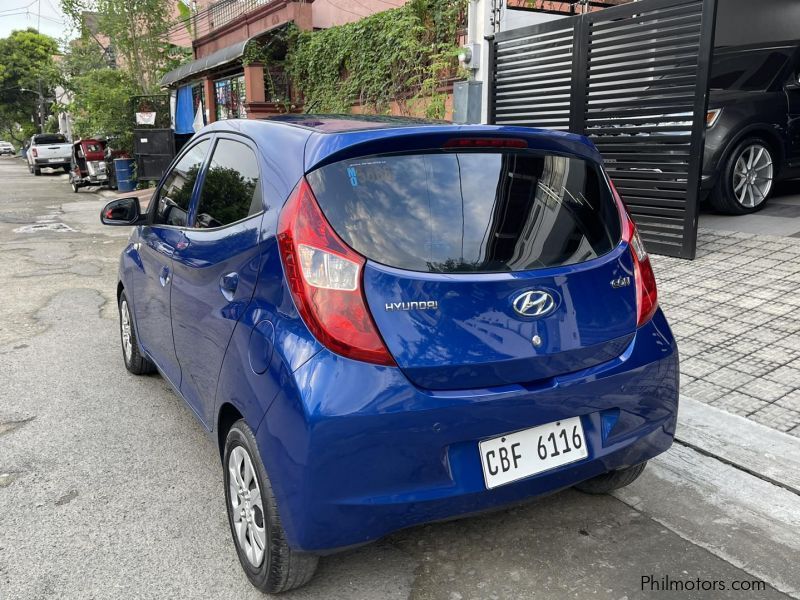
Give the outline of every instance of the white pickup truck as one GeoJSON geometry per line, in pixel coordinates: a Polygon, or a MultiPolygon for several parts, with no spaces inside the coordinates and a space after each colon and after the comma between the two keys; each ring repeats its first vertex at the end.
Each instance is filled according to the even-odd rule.
{"type": "Polygon", "coordinates": [[[72,146],[62,134],[38,134],[31,137],[30,144],[27,150],[26,155],[29,171],[37,176],[41,175],[41,168],[63,168],[67,174],[70,170],[72,151],[72,146]]]}

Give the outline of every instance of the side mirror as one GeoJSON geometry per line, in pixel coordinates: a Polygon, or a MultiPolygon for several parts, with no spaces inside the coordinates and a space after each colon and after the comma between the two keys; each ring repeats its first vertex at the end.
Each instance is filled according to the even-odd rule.
{"type": "Polygon", "coordinates": [[[131,198],[123,198],[111,201],[102,209],[100,217],[101,221],[104,225],[117,226],[130,226],[137,225],[144,220],[144,216],[142,215],[139,200],[136,196],[131,198]]]}

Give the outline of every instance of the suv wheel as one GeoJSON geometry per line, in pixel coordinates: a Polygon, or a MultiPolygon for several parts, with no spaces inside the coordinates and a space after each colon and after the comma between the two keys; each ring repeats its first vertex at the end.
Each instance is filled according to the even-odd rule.
{"type": "Polygon", "coordinates": [[[318,557],[296,552],[289,547],[278,513],[276,502],[269,478],[261,460],[254,435],[243,419],[233,424],[226,437],[224,457],[224,479],[226,503],[231,531],[241,565],[251,583],[263,592],[274,594],[302,586],[311,579],[316,569],[318,557]]]}
{"type": "Polygon", "coordinates": [[[124,362],[127,370],[133,374],[138,375],[147,374],[156,372],[156,367],[152,362],[141,354],[136,336],[135,329],[132,317],[132,312],[124,290],[123,289],[119,299],[120,327],[120,336],[124,362]]]}
{"type": "Polygon", "coordinates": [[[40,176],[41,174],[41,168],[33,166],[33,171],[32,171],[35,176],[40,176]]]}
{"type": "Polygon", "coordinates": [[[725,163],[721,178],[710,197],[713,207],[720,212],[735,215],[753,213],[763,208],[772,191],[776,173],[774,153],[769,144],[760,138],[752,137],[744,140],[735,148],[725,163]]]}

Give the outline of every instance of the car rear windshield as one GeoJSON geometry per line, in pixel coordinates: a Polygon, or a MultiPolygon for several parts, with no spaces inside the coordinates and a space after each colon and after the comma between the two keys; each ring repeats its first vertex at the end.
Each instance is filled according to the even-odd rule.
{"type": "Polygon", "coordinates": [[[460,272],[477,273],[511,272],[573,264],[596,258],[612,250],[620,240],[620,221],[616,206],[599,168],[580,159],[527,151],[457,152],[440,151],[435,153],[371,156],[330,164],[308,174],[308,180],[327,219],[346,243],[367,258],[386,265],[414,271],[444,273],[460,272]]]}
{"type": "Polygon", "coordinates": [[[49,144],[59,144],[66,143],[66,139],[64,135],[58,134],[44,134],[34,136],[34,144],[40,145],[49,144]]]}

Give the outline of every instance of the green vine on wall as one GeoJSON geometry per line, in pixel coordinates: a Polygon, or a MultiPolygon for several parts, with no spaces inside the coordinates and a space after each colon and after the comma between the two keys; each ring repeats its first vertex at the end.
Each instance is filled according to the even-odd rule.
{"type": "Polygon", "coordinates": [[[377,113],[388,111],[391,101],[399,101],[402,110],[410,101],[422,100],[426,101],[426,115],[433,118],[444,118],[445,96],[438,91],[442,83],[458,74],[457,56],[459,49],[457,34],[467,6],[467,0],[411,0],[402,7],[375,14],[355,22],[315,32],[301,32],[294,30],[288,46],[285,67],[306,105],[316,112],[349,112],[355,102],[377,113]]]}

